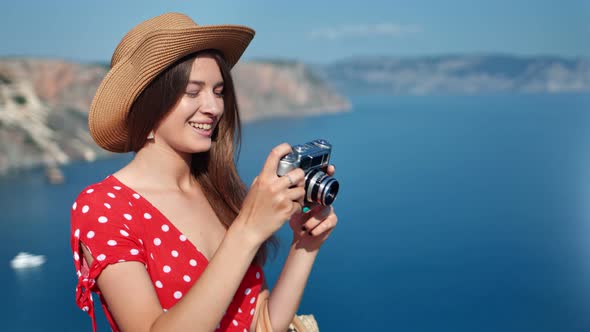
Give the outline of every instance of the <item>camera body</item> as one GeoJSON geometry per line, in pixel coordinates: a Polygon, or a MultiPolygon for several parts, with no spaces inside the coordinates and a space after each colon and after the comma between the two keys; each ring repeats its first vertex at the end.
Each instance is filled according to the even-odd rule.
{"type": "Polygon", "coordinates": [[[306,143],[292,146],[293,152],[280,159],[277,171],[277,176],[283,176],[293,169],[300,168],[305,172],[305,202],[326,205],[331,205],[335,199],[339,188],[339,184],[337,180],[329,176],[324,172],[328,166],[332,150],[332,146],[327,140],[321,139],[317,139],[306,143]]]}

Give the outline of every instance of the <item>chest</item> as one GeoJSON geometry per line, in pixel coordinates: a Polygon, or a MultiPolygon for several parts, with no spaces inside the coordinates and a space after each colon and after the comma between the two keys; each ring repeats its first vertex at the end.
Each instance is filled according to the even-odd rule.
{"type": "Polygon", "coordinates": [[[182,236],[186,239],[189,249],[192,245],[209,261],[215,253],[225,235],[226,229],[217,216],[206,198],[198,192],[190,195],[184,195],[172,193],[144,193],[144,197],[154,209],[155,214],[160,217],[161,226],[157,225],[149,229],[146,229],[148,237],[153,233],[157,234],[159,230],[158,227],[162,229],[169,229],[167,233],[171,236],[182,236]]]}

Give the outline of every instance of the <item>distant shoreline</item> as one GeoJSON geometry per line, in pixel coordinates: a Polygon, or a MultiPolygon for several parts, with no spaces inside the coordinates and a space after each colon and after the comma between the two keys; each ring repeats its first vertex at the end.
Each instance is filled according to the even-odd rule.
{"type": "MultiPolygon", "coordinates": [[[[10,168],[0,172],[0,180],[15,176],[31,174],[29,172],[43,172],[49,184],[60,184],[66,181],[65,176],[62,171],[63,167],[79,162],[88,164],[103,160],[119,157],[132,152],[124,153],[111,153],[104,150],[104,154],[98,156],[91,161],[76,159],[61,165],[51,165],[40,163],[30,167],[10,168]]],[[[325,106],[301,109],[301,113],[297,114],[289,113],[279,113],[273,116],[242,119],[242,125],[254,124],[258,122],[267,121],[280,118],[299,118],[329,115],[334,115],[352,111],[352,106],[350,102],[342,105],[325,106]]]]}

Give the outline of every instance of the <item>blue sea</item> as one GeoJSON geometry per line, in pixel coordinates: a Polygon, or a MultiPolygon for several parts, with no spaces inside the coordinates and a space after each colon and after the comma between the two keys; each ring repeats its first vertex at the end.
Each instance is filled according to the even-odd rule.
{"type": "MultiPolygon", "coordinates": [[[[300,307],[300,313],[313,313],[324,331],[590,331],[590,94],[517,94],[474,96],[352,96],[352,112],[293,119],[275,119],[246,124],[238,171],[248,184],[256,176],[271,148],[284,141],[295,144],[322,137],[334,144],[333,160],[342,189],[334,205],[340,222],[318,256],[300,307]]],[[[91,331],[90,319],[74,305],[75,276],[69,241],[69,209],[79,190],[119,169],[131,159],[130,154],[91,163],[78,162],[64,168],[66,182],[62,185],[48,185],[40,169],[0,178],[0,282],[3,298],[0,308],[1,331],[91,331]],[[46,264],[29,270],[13,270],[8,263],[20,250],[47,256],[46,264]]],[[[270,285],[276,283],[291,236],[287,225],[279,233],[283,245],[276,259],[264,268],[270,285]]],[[[109,331],[104,316],[99,317],[99,331],[109,331]]]]}

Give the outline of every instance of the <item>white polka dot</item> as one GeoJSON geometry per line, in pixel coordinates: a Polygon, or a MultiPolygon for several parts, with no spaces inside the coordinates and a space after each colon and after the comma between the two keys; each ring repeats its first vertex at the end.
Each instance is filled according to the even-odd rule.
{"type": "Polygon", "coordinates": [[[260,272],[257,272],[256,275],[256,279],[260,279],[260,272]]]}
{"type": "Polygon", "coordinates": [[[79,228],[78,230],[77,228],[74,233],[74,236],[77,238],[79,238],[80,232],[79,228]]]}
{"type": "Polygon", "coordinates": [[[140,238],[139,241],[142,246],[143,244],[143,242],[140,238]]]}
{"type": "Polygon", "coordinates": [[[173,250],[172,249],[171,254],[173,257],[178,257],[179,253],[177,252],[179,251],[173,250]]]}
{"type": "Polygon", "coordinates": [[[197,261],[195,259],[191,259],[189,262],[191,266],[197,266],[197,261]]]}
{"type": "Polygon", "coordinates": [[[162,228],[161,226],[162,231],[167,232],[169,231],[169,226],[165,224],[163,226],[162,224],[162,228]]]}
{"type": "Polygon", "coordinates": [[[249,295],[251,293],[251,289],[249,288],[248,287],[245,291],[245,295],[249,295]]]}
{"type": "Polygon", "coordinates": [[[163,286],[162,282],[158,280],[158,281],[155,282],[156,287],[159,288],[163,288],[163,286]]]}
{"type": "Polygon", "coordinates": [[[169,273],[171,270],[170,266],[166,265],[163,267],[163,271],[166,273],[169,273]]]}
{"type": "Polygon", "coordinates": [[[128,235],[129,237],[129,233],[124,230],[120,230],[120,234],[127,237],[128,235]]]}
{"type": "Polygon", "coordinates": [[[174,298],[176,299],[180,299],[182,297],[182,293],[180,291],[176,291],[174,294],[174,298]]]}
{"type": "Polygon", "coordinates": [[[134,198],[139,199],[140,197],[140,195],[136,193],[134,193],[133,196],[134,198]]]}
{"type": "Polygon", "coordinates": [[[154,260],[155,260],[153,254],[154,253],[150,253],[150,257],[154,260]]]}
{"type": "Polygon", "coordinates": [[[251,305],[252,304],[256,301],[256,297],[252,297],[250,301],[251,305]]]}
{"type": "Polygon", "coordinates": [[[103,254],[101,254],[97,256],[97,260],[100,261],[104,261],[106,258],[107,257],[103,254]]]}
{"type": "Polygon", "coordinates": [[[190,276],[186,275],[185,276],[184,274],[183,279],[185,282],[190,282],[191,280],[190,276]]]}
{"type": "Polygon", "coordinates": [[[113,198],[117,197],[112,193],[108,192],[110,193],[107,193],[108,196],[112,198],[113,198]]]}
{"type": "Polygon", "coordinates": [[[236,326],[238,325],[238,322],[234,319],[232,322],[233,325],[236,326]]]}
{"type": "Polygon", "coordinates": [[[154,245],[159,246],[161,244],[161,240],[158,238],[154,238],[153,243],[154,241],[154,245]]]}
{"type": "Polygon", "coordinates": [[[137,255],[139,254],[139,250],[137,249],[131,249],[130,251],[131,255],[137,255]]]}
{"type": "Polygon", "coordinates": [[[83,206],[82,211],[83,213],[87,213],[89,211],[89,207],[90,206],[87,205],[83,206]]]}
{"type": "Polygon", "coordinates": [[[90,239],[94,237],[95,235],[94,231],[89,231],[87,234],[87,238],[90,239]]]}
{"type": "Polygon", "coordinates": [[[89,194],[93,192],[95,190],[93,189],[89,189],[85,192],[89,194]]]}
{"type": "Polygon", "coordinates": [[[89,311],[89,307],[87,306],[85,306],[81,309],[86,312],[89,311]]]}
{"type": "Polygon", "coordinates": [[[250,314],[250,315],[254,315],[255,311],[255,309],[251,309],[250,314]]]}
{"type": "Polygon", "coordinates": [[[144,213],[144,218],[146,219],[150,219],[153,217],[148,213],[144,213]]]}
{"type": "Polygon", "coordinates": [[[114,240],[111,240],[107,241],[107,244],[110,246],[116,246],[117,244],[118,243],[114,240]]]}
{"type": "Polygon", "coordinates": [[[166,313],[168,310],[169,309],[163,308],[163,312],[166,313]]]}
{"type": "Polygon", "coordinates": [[[104,216],[100,216],[98,219],[98,222],[101,223],[106,223],[108,220],[108,218],[104,216]]]}
{"type": "Polygon", "coordinates": [[[125,224],[122,225],[128,230],[131,229],[125,224]]]}
{"type": "MultiPolygon", "coordinates": [[[[80,271],[78,270],[76,274],[77,274],[78,277],[82,277],[80,276],[82,275],[80,271]]],[[[77,291],[77,288],[76,289],[77,291]]]]}
{"type": "Polygon", "coordinates": [[[126,213],[125,215],[124,213],[124,218],[128,220],[132,220],[132,216],[131,215],[126,213]]]}
{"type": "Polygon", "coordinates": [[[243,332],[248,332],[248,330],[246,329],[244,329],[243,332]]]}
{"type": "Polygon", "coordinates": [[[75,210],[76,210],[77,204],[77,202],[74,202],[72,206],[72,209],[75,210]]]}
{"type": "Polygon", "coordinates": [[[125,260],[123,259],[119,259],[118,262],[125,262],[125,260]]]}
{"type": "Polygon", "coordinates": [[[108,203],[104,203],[104,206],[108,209],[112,208],[110,207],[112,206],[108,203]]]}
{"type": "Polygon", "coordinates": [[[74,252],[74,254],[73,255],[75,260],[78,261],[79,260],[79,256],[78,252],[74,252]]]}
{"type": "Polygon", "coordinates": [[[121,187],[119,186],[114,186],[113,188],[116,190],[121,190],[121,187]]]}
{"type": "Polygon", "coordinates": [[[243,311],[242,312],[241,308],[238,308],[238,313],[242,313],[243,311]]]}
{"type": "Polygon", "coordinates": [[[131,202],[128,202],[129,206],[133,206],[131,202]]]}
{"type": "Polygon", "coordinates": [[[186,236],[183,234],[181,234],[179,238],[181,242],[182,240],[183,242],[187,240],[186,236]]]}

